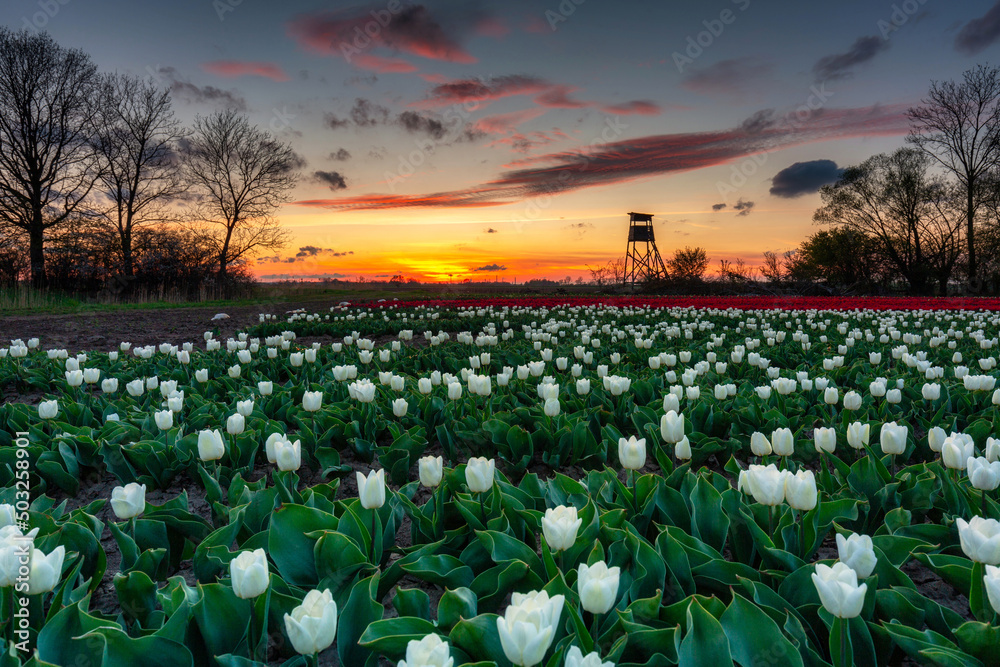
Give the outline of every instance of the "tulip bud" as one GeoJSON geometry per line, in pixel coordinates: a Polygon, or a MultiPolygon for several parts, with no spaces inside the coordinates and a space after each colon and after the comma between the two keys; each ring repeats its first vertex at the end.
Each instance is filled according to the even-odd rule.
{"type": "Polygon", "coordinates": [[[443,475],[443,457],[425,456],[419,459],[418,467],[420,483],[427,488],[435,488],[441,483],[443,475]]]}
{"type": "Polygon", "coordinates": [[[938,400],[940,397],[941,389],[940,384],[936,383],[931,384],[926,382],[922,387],[921,391],[923,399],[929,401],[938,400]]]}
{"type": "Polygon", "coordinates": [[[607,613],[614,606],[617,596],[619,586],[620,568],[616,566],[609,569],[604,561],[600,561],[590,566],[583,564],[579,565],[577,587],[582,608],[587,611],[596,614],[607,613]]]}
{"type": "Polygon", "coordinates": [[[232,588],[237,597],[244,599],[253,599],[264,593],[267,589],[269,584],[269,571],[266,554],[262,547],[252,551],[243,551],[234,559],[230,561],[230,573],[232,588]]]}
{"type": "Polygon", "coordinates": [[[572,547],[576,539],[578,530],[582,524],[582,519],[578,518],[576,507],[560,505],[554,509],[550,508],[546,510],[541,522],[543,533],[546,543],[552,552],[563,551],[572,547]]]}
{"type": "Polygon", "coordinates": [[[996,520],[975,516],[968,522],[959,517],[955,519],[958,529],[961,547],[966,556],[974,561],[996,566],[1000,564],[1000,523],[996,520]]]}
{"type": "Polygon", "coordinates": [[[284,433],[272,433],[267,438],[265,442],[265,451],[268,462],[273,464],[276,462],[275,445],[279,442],[288,440],[284,433]]]}
{"type": "Polygon", "coordinates": [[[408,406],[406,399],[402,398],[397,398],[392,403],[392,408],[394,416],[398,418],[403,418],[407,414],[408,406]]]}
{"type": "Polygon", "coordinates": [[[209,374],[207,369],[200,369],[195,372],[195,378],[197,382],[202,383],[207,383],[209,378],[209,374]]]}
{"type": "Polygon", "coordinates": [[[852,422],[848,427],[847,436],[848,444],[855,449],[864,449],[869,442],[870,436],[870,424],[859,422],[852,422]]]}
{"type": "Polygon", "coordinates": [[[640,469],[645,465],[646,459],[646,442],[644,438],[638,439],[633,435],[627,439],[623,438],[619,438],[618,449],[619,459],[623,468],[631,470],[636,470],[640,469]]]}
{"type": "Polygon", "coordinates": [[[684,415],[671,410],[661,417],[660,426],[662,439],[667,443],[678,443],[684,436],[684,415]]]}
{"type": "Polygon", "coordinates": [[[844,563],[838,561],[832,568],[820,563],[816,564],[816,572],[811,576],[823,606],[829,613],[838,618],[853,618],[859,615],[863,607],[867,588],[866,584],[858,585],[856,572],[844,563]]]}
{"type": "Polygon", "coordinates": [[[835,451],[836,447],[836,430],[833,428],[827,428],[819,427],[814,430],[814,441],[816,452],[826,452],[831,453],[835,451]]]}
{"type": "Polygon", "coordinates": [[[401,660],[397,663],[397,667],[454,667],[454,660],[450,655],[450,648],[447,641],[442,640],[438,634],[431,633],[419,640],[410,640],[407,645],[405,660],[401,660]]]}
{"type": "Polygon", "coordinates": [[[774,506],[781,504],[785,498],[785,478],[792,473],[785,471],[779,471],[773,463],[767,466],[751,465],[740,478],[740,487],[749,490],[755,501],[763,505],[774,506]]]}
{"type": "Polygon", "coordinates": [[[587,395],[590,391],[590,380],[586,378],[581,378],[576,381],[576,391],[578,395],[587,395]]]}
{"type": "Polygon", "coordinates": [[[602,662],[599,653],[596,651],[590,653],[584,657],[579,647],[575,646],[571,646],[567,652],[564,667],[615,667],[614,663],[609,661],[602,662]]]}
{"type": "Polygon", "coordinates": [[[794,436],[789,428],[780,428],[773,431],[771,437],[771,444],[772,452],[779,456],[791,456],[794,452],[794,436]]]}
{"type": "Polygon", "coordinates": [[[857,392],[852,390],[845,393],[843,400],[844,409],[854,411],[860,409],[862,402],[862,396],[857,392]]]}
{"type": "Polygon", "coordinates": [[[217,460],[222,458],[225,453],[225,447],[223,439],[219,431],[217,430],[203,430],[199,432],[198,445],[199,458],[203,461],[217,460]]]}
{"type": "Polygon", "coordinates": [[[154,412],[154,421],[157,427],[161,430],[169,430],[173,425],[173,413],[169,410],[154,412]]]}
{"type": "Polygon", "coordinates": [[[833,387],[827,387],[824,392],[824,402],[829,405],[836,405],[839,401],[839,394],[837,388],[833,387]]]}
{"type": "Polygon", "coordinates": [[[772,452],[772,448],[770,442],[763,433],[755,432],[751,435],[750,445],[752,453],[756,456],[769,456],[772,452]]]}
{"type": "Polygon", "coordinates": [[[507,608],[503,617],[497,618],[497,627],[502,649],[510,662],[521,667],[532,667],[540,663],[551,644],[558,626],[564,602],[564,596],[556,595],[550,598],[546,591],[534,591],[526,594],[512,593],[512,602],[507,608]]]}
{"type": "Polygon", "coordinates": [[[39,417],[43,419],[51,419],[57,416],[59,409],[59,405],[58,400],[52,399],[54,400],[43,401],[38,404],[38,411],[39,417]]]}
{"type": "Polygon", "coordinates": [[[60,545],[47,555],[35,548],[31,547],[30,566],[28,581],[28,595],[36,595],[46,593],[54,589],[61,579],[66,549],[64,545],[60,545]]]}
{"type": "Polygon", "coordinates": [[[285,628],[294,649],[301,655],[309,656],[323,651],[333,643],[337,629],[337,606],[329,590],[320,591],[312,590],[307,593],[302,603],[293,609],[292,613],[284,615],[285,628]]]}
{"type": "Polygon", "coordinates": [[[112,490],[111,501],[112,508],[117,518],[121,520],[126,520],[141,515],[145,508],[145,502],[146,484],[141,485],[133,482],[123,486],[117,486],[112,490]]]}
{"type": "Polygon", "coordinates": [[[370,471],[367,477],[360,472],[356,473],[359,498],[364,509],[378,509],[384,504],[386,493],[384,469],[380,469],[377,471],[370,471]]]}
{"type": "Polygon", "coordinates": [[[489,491],[493,486],[495,470],[495,463],[493,459],[487,459],[484,457],[474,457],[469,459],[465,469],[466,482],[471,492],[476,493],[483,493],[489,491]]]}
{"type": "Polygon", "coordinates": [[[245,419],[243,415],[239,413],[228,416],[226,428],[229,435],[240,435],[245,429],[245,419]]]}
{"type": "Polygon", "coordinates": [[[561,408],[558,399],[551,398],[545,400],[543,407],[544,414],[548,417],[555,417],[560,414],[561,408]]]}
{"type": "Polygon", "coordinates": [[[965,469],[969,458],[974,456],[974,443],[972,437],[965,434],[957,433],[953,433],[947,437],[942,445],[941,453],[942,461],[946,468],[953,469],[965,469]]]}
{"type": "Polygon", "coordinates": [[[985,450],[986,457],[988,461],[992,462],[1000,460],[1000,439],[989,437],[987,439],[985,450]]]}
{"type": "Polygon", "coordinates": [[[927,434],[929,448],[933,451],[939,453],[941,452],[944,442],[947,437],[947,433],[940,427],[932,427],[927,434]]]}
{"type": "Polygon", "coordinates": [[[818,499],[818,494],[813,471],[801,470],[794,474],[785,475],[785,499],[789,506],[796,510],[803,511],[810,511],[816,507],[818,499]]]}
{"type": "Polygon", "coordinates": [[[691,459],[692,455],[689,439],[685,436],[674,445],[674,452],[675,458],[682,461],[691,459]]]}
{"type": "Polygon", "coordinates": [[[904,425],[899,425],[894,421],[882,425],[880,433],[880,444],[883,454],[896,455],[902,454],[905,450],[908,427],[904,425]]]}
{"type": "Polygon", "coordinates": [[[448,384],[448,398],[451,400],[457,400],[461,398],[462,394],[462,385],[457,382],[453,382],[448,384]]]}
{"type": "Polygon", "coordinates": [[[82,385],[84,380],[83,371],[78,370],[65,371],[65,376],[67,384],[71,387],[78,387],[82,385]]]}
{"type": "Polygon", "coordinates": [[[283,439],[275,442],[273,448],[274,460],[279,470],[284,471],[296,471],[301,465],[301,440],[291,441],[283,439]]]}
{"type": "Polygon", "coordinates": [[[305,411],[312,412],[318,411],[321,407],[323,396],[323,391],[307,391],[303,393],[302,406],[305,411]]]}
{"type": "Polygon", "coordinates": [[[984,583],[987,593],[988,600],[995,613],[1000,613],[1000,568],[987,565],[984,577],[984,583]]]}
{"type": "Polygon", "coordinates": [[[866,578],[871,574],[877,563],[877,558],[874,551],[871,537],[853,533],[846,537],[838,532],[836,539],[839,560],[854,570],[859,578],[866,578]]]}

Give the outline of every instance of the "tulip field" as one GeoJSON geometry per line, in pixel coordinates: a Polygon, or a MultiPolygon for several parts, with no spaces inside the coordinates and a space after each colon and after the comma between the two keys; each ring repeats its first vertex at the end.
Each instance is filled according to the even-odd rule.
{"type": "Polygon", "coordinates": [[[963,308],[929,300],[904,307],[845,300],[819,307],[792,301],[766,308],[709,300],[693,304],[580,300],[342,304],[311,310],[266,313],[231,337],[220,336],[208,321],[203,338],[145,346],[124,341],[78,354],[48,347],[44,338],[16,339],[0,348],[0,388],[17,395],[0,408],[0,667],[19,665],[319,665],[429,667],[777,666],[1000,665],[1000,389],[997,385],[1000,315],[988,302],[963,308]]]}

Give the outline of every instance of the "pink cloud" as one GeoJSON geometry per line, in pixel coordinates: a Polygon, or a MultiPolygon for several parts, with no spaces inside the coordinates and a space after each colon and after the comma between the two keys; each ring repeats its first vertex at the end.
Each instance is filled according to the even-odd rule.
{"type": "Polygon", "coordinates": [[[458,36],[449,32],[432,16],[430,10],[423,5],[404,5],[395,14],[382,5],[368,8],[320,12],[303,15],[288,23],[287,32],[302,48],[315,53],[341,57],[351,64],[371,48],[383,48],[441,61],[470,64],[478,61],[461,46],[458,36]]]}
{"type": "Polygon", "coordinates": [[[376,71],[382,73],[407,73],[416,71],[417,67],[410,62],[397,58],[387,58],[378,56],[371,54],[364,53],[354,58],[354,64],[361,68],[376,71]]]}
{"type": "Polygon", "coordinates": [[[474,125],[475,129],[488,134],[500,134],[516,130],[520,124],[534,119],[546,113],[546,110],[542,108],[532,108],[529,109],[488,116],[477,121],[474,125]]]}
{"type": "Polygon", "coordinates": [[[725,164],[753,155],[820,141],[867,136],[902,136],[910,130],[905,105],[875,106],[867,108],[822,109],[802,118],[793,112],[786,115],[759,114],[735,128],[712,132],[654,135],[606,143],[591,150],[563,151],[517,161],[521,168],[505,171],[496,179],[466,189],[422,195],[368,195],[335,199],[300,201],[299,205],[340,210],[415,207],[470,207],[509,204],[534,196],[551,195],[725,164]]]}
{"type": "Polygon", "coordinates": [[[209,73],[228,78],[235,78],[248,75],[264,77],[280,82],[289,80],[288,75],[278,66],[272,63],[262,62],[232,61],[213,61],[202,64],[202,68],[209,73]]]}
{"type": "Polygon", "coordinates": [[[485,17],[478,21],[475,27],[476,33],[482,36],[491,37],[499,39],[509,34],[510,30],[503,19],[496,17],[485,17]]]}

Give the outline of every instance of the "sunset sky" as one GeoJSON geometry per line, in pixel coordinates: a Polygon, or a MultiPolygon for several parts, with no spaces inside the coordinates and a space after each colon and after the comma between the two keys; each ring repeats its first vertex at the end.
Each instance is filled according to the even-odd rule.
{"type": "Polygon", "coordinates": [[[679,246],[706,246],[713,261],[742,257],[753,265],[765,250],[790,250],[812,231],[819,187],[836,179],[840,169],[902,145],[908,129],[905,111],[925,97],[931,80],[955,79],[978,62],[996,62],[1000,39],[1000,3],[993,0],[940,0],[804,2],[800,0],[673,0],[654,3],[592,0],[406,3],[382,0],[369,4],[291,0],[175,0],[153,3],[118,0],[5,0],[0,18],[8,26],[48,30],[61,44],[89,51],[100,68],[151,76],[173,89],[176,111],[184,121],[233,105],[291,144],[304,161],[303,177],[279,215],[294,240],[281,254],[254,262],[258,277],[388,276],[398,274],[425,280],[589,277],[587,268],[624,254],[628,211],[653,212],[659,249],[666,256],[679,246]]]}

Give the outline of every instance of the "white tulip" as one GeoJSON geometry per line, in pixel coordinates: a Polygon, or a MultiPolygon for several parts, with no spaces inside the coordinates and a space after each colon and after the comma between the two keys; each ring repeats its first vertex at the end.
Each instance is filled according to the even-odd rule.
{"type": "Polygon", "coordinates": [[[854,570],[859,578],[866,578],[871,574],[877,563],[877,558],[874,552],[872,540],[870,536],[852,533],[846,537],[838,533],[836,539],[839,560],[854,570]]]}
{"type": "Polygon", "coordinates": [[[262,547],[252,551],[243,551],[237,557],[230,561],[230,574],[232,588],[237,597],[244,599],[253,599],[264,593],[269,585],[269,571],[266,554],[262,547]]]}
{"type": "Polygon", "coordinates": [[[117,486],[112,490],[111,505],[116,517],[121,520],[126,520],[141,515],[145,508],[145,501],[146,485],[133,482],[123,486],[117,486]]]}

